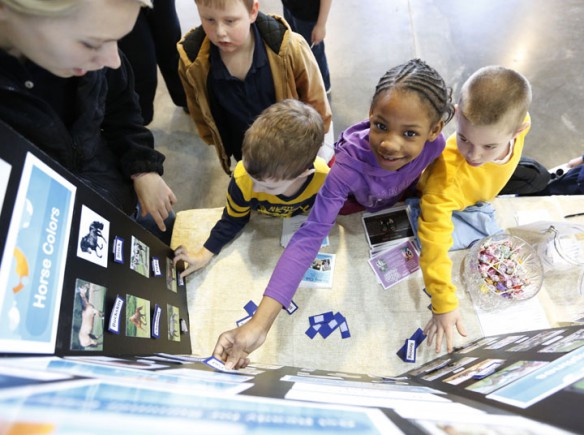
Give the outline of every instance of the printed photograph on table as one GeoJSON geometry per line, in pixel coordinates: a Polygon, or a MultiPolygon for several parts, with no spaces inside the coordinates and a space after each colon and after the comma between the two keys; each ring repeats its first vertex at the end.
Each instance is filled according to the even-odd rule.
{"type": "Polygon", "coordinates": [[[435,380],[460,369],[474,361],[479,358],[473,357],[465,357],[461,359],[456,361],[450,362],[445,366],[435,371],[429,373],[422,377],[422,379],[429,381],[435,380]]]}
{"type": "Polygon", "coordinates": [[[554,360],[508,385],[486,396],[488,400],[491,399],[524,409],[579,381],[584,378],[584,346],[554,360]]]}
{"type": "Polygon", "coordinates": [[[370,259],[369,263],[375,274],[378,280],[385,290],[405,279],[420,268],[419,263],[419,258],[418,253],[414,245],[411,241],[407,241],[381,252],[370,259]]]}
{"type": "Polygon", "coordinates": [[[107,289],[103,286],[86,281],[81,279],[77,279],[75,286],[70,347],[71,350],[78,350],[99,351],[103,350],[104,320],[104,316],[105,300],[107,289]]]}
{"type": "Polygon", "coordinates": [[[77,247],[77,256],[105,268],[107,267],[109,248],[108,250],[109,232],[110,223],[104,218],[84,205],[82,205],[79,229],[79,235],[77,247]]]}
{"type": "Polygon", "coordinates": [[[478,393],[487,394],[492,392],[547,364],[549,362],[539,361],[518,361],[506,367],[481,380],[466,387],[466,389],[478,393]]]}
{"type": "Polygon", "coordinates": [[[493,373],[499,366],[503,364],[504,360],[500,359],[486,359],[470,367],[447,378],[443,379],[443,382],[453,385],[458,385],[474,377],[485,376],[493,373]]]}
{"type": "Polygon", "coordinates": [[[179,312],[179,308],[171,305],[167,304],[168,333],[168,340],[173,341],[180,342],[180,327],[179,323],[180,321],[179,312]]]}
{"type": "Polygon", "coordinates": [[[406,239],[415,237],[409,217],[407,206],[401,205],[377,212],[373,213],[364,213],[362,219],[368,243],[371,248],[384,244],[390,245],[406,239]]]}
{"type": "Polygon", "coordinates": [[[176,293],[177,289],[176,270],[171,259],[167,257],[166,260],[166,281],[167,289],[172,291],[176,293]]]}
{"type": "Polygon", "coordinates": [[[304,276],[300,284],[300,287],[315,288],[332,288],[335,258],[335,254],[321,253],[319,252],[304,276]]]}
{"type": "Polygon", "coordinates": [[[584,395],[584,379],[581,380],[573,384],[569,387],[566,389],[569,391],[578,393],[584,395]]]}
{"type": "Polygon", "coordinates": [[[149,247],[138,239],[132,235],[131,242],[131,249],[130,268],[140,274],[148,278],[150,269],[150,251],[149,247]]]}
{"type": "Polygon", "coordinates": [[[502,348],[506,346],[516,342],[521,339],[525,337],[526,336],[520,335],[513,335],[505,337],[498,341],[485,347],[485,349],[493,350],[502,348]]]}
{"type": "Polygon", "coordinates": [[[444,367],[449,364],[453,360],[450,358],[438,358],[440,359],[433,360],[425,364],[420,367],[408,372],[407,371],[407,375],[412,376],[417,376],[421,374],[427,374],[438,370],[444,367]]]}
{"type": "Polygon", "coordinates": [[[539,350],[539,352],[550,353],[569,352],[578,348],[584,345],[584,328],[583,328],[569,335],[554,343],[539,350]]]}
{"type": "Polygon", "coordinates": [[[545,343],[547,341],[561,334],[567,330],[564,329],[552,329],[537,334],[529,339],[518,344],[506,350],[516,352],[527,351],[545,343]]]}
{"type": "Polygon", "coordinates": [[[150,301],[137,297],[133,295],[127,294],[126,301],[126,336],[132,337],[151,338],[150,319],[150,301]]]}
{"type": "Polygon", "coordinates": [[[3,320],[0,325],[0,352],[30,352],[32,347],[38,353],[54,353],[55,347],[58,321],[66,260],[76,188],[70,183],[29,152],[25,161],[5,243],[0,270],[0,315],[3,320]]]}

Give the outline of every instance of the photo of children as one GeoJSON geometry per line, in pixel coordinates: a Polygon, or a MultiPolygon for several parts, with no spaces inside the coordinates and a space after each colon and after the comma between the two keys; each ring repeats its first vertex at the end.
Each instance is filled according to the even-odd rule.
{"type": "Polygon", "coordinates": [[[317,255],[306,272],[300,284],[300,287],[315,288],[332,288],[335,254],[319,253],[317,255]]]}
{"type": "Polygon", "coordinates": [[[107,289],[103,286],[85,281],[77,278],[75,286],[70,346],[70,350],[103,351],[104,314],[105,298],[107,289]]]}
{"type": "Polygon", "coordinates": [[[151,338],[150,327],[150,301],[128,294],[127,293],[126,302],[126,336],[132,337],[151,338]]]}
{"type": "Polygon", "coordinates": [[[130,267],[131,269],[148,278],[149,276],[150,250],[148,246],[133,236],[132,235],[131,244],[131,256],[130,267]]]}
{"type": "Polygon", "coordinates": [[[167,303],[168,332],[168,340],[173,341],[180,342],[179,310],[178,307],[173,306],[167,303]]]}

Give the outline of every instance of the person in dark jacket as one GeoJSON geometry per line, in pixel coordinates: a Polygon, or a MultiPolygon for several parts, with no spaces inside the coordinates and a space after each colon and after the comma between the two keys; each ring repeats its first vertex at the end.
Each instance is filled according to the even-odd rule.
{"type": "Polygon", "coordinates": [[[170,97],[174,104],[185,109],[187,105],[185,93],[178,74],[179,55],[176,46],[182,35],[180,25],[175,6],[175,0],[153,0],[153,8],[142,8],[132,31],[119,41],[119,45],[131,64],[135,75],[135,89],[138,94],[143,118],[146,126],[152,121],[154,114],[154,102],[158,81],[158,67],[164,80],[170,97]]]}
{"type": "Polygon", "coordinates": [[[132,30],[141,6],[151,6],[150,0],[105,0],[98,2],[83,0],[55,0],[48,2],[25,0],[0,0],[0,118],[124,212],[134,215],[144,226],[166,232],[165,242],[170,242],[170,230],[164,220],[173,216],[172,207],[177,198],[162,178],[164,156],[155,150],[151,132],[144,128],[130,66],[117,47],[117,40],[132,30]]]}

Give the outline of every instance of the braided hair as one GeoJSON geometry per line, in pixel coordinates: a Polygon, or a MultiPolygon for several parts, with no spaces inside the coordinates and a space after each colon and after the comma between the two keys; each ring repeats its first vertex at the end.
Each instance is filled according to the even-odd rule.
{"type": "Polygon", "coordinates": [[[419,59],[413,59],[408,62],[395,67],[387,71],[377,84],[371,105],[372,107],[381,93],[394,89],[399,89],[417,93],[435,115],[434,119],[436,122],[442,120],[447,123],[451,120],[454,114],[454,106],[452,102],[452,89],[446,86],[445,82],[438,72],[423,61],[419,59]]]}

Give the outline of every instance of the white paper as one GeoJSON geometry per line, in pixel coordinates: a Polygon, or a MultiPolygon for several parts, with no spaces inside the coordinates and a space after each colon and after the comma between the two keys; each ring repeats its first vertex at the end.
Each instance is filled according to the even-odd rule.
{"type": "Polygon", "coordinates": [[[551,328],[550,323],[537,297],[532,298],[524,301],[518,301],[511,303],[506,307],[492,311],[484,311],[475,305],[475,309],[484,335],[489,336],[504,334],[551,328]]]}

